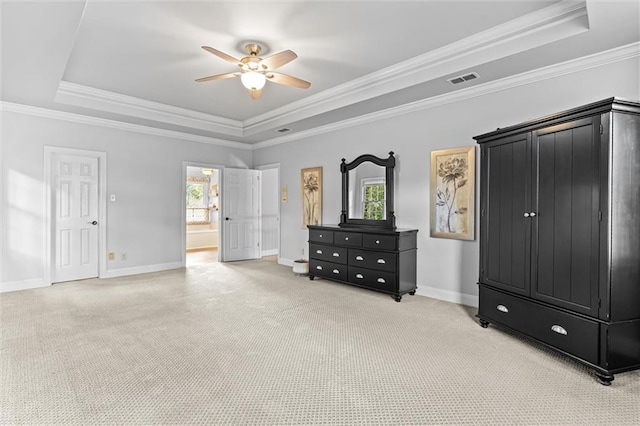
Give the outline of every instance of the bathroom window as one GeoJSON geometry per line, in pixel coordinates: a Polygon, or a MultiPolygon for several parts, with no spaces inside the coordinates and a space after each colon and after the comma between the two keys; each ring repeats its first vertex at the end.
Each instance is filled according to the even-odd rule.
{"type": "Polygon", "coordinates": [[[186,216],[187,224],[209,224],[210,220],[208,204],[209,182],[209,177],[187,177],[186,194],[186,216]]]}

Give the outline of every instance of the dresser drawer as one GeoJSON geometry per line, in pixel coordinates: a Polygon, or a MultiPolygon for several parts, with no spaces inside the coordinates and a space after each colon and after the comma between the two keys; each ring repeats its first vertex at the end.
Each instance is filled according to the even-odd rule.
{"type": "Polygon", "coordinates": [[[348,254],[348,263],[353,266],[382,271],[392,272],[396,272],[397,254],[395,253],[370,251],[358,249],[349,249],[348,254]]]}
{"type": "Polygon", "coordinates": [[[347,264],[339,264],[315,259],[311,258],[310,261],[310,268],[309,273],[314,276],[325,277],[329,278],[343,281],[347,281],[347,264]]]}
{"type": "Polygon", "coordinates": [[[530,301],[509,295],[481,286],[479,315],[520,332],[558,349],[594,364],[598,364],[599,334],[599,327],[597,322],[530,301]]]}
{"type": "Polygon", "coordinates": [[[367,234],[363,234],[362,241],[362,246],[366,248],[370,248],[382,250],[397,250],[397,236],[393,235],[385,235],[367,234]]]}
{"type": "Polygon", "coordinates": [[[368,269],[349,266],[348,270],[349,276],[349,282],[361,286],[391,292],[396,292],[397,288],[397,279],[396,274],[382,271],[377,271],[368,269]]]}
{"type": "Polygon", "coordinates": [[[309,241],[316,242],[320,242],[330,244],[334,242],[334,232],[332,231],[313,229],[309,229],[309,241]]]}
{"type": "Polygon", "coordinates": [[[339,232],[335,232],[335,236],[334,240],[335,244],[343,245],[347,246],[356,247],[362,247],[362,234],[354,232],[339,232]]]}
{"type": "Polygon", "coordinates": [[[310,258],[343,264],[346,264],[348,256],[347,248],[343,247],[338,247],[315,244],[309,243],[309,252],[310,258]]]}

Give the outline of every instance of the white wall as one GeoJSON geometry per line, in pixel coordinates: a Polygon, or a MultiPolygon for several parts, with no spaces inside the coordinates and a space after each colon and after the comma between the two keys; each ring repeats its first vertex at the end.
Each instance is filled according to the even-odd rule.
{"type": "Polygon", "coordinates": [[[391,118],[373,120],[368,123],[254,151],[254,165],[281,162],[281,184],[289,186],[289,203],[281,205],[281,256],[284,263],[297,258],[302,247],[307,247],[308,233],[301,225],[300,168],[323,166],[323,224],[334,224],[338,222],[341,208],[339,163],[343,157],[350,161],[365,153],[386,157],[389,151],[397,153],[395,210],[398,228],[418,228],[418,293],[476,306],[479,250],[476,225],[476,241],[464,241],[430,238],[429,200],[430,174],[430,151],[438,149],[476,145],[472,137],[492,130],[610,97],[617,96],[640,100],[639,64],[637,58],[631,59],[459,101],[445,104],[391,118]]]}
{"type": "Polygon", "coordinates": [[[45,145],[107,152],[107,194],[117,194],[117,202],[107,202],[107,250],[118,253],[127,252],[127,261],[116,260],[107,262],[108,275],[115,275],[179,267],[182,261],[182,208],[184,197],[182,170],[183,161],[200,162],[243,168],[252,166],[252,154],[250,150],[230,148],[116,129],[11,112],[4,110],[2,114],[2,211],[2,258],[0,262],[0,283],[3,289],[17,289],[42,285],[45,265],[45,227],[44,160],[43,153],[45,145]]]}

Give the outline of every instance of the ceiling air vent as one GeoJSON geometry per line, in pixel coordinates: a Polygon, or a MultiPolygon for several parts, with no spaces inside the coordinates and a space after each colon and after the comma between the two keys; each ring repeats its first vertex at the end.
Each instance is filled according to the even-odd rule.
{"type": "Polygon", "coordinates": [[[284,133],[289,131],[292,129],[286,128],[280,128],[282,129],[278,129],[277,132],[282,133],[284,133]]]}
{"type": "Polygon", "coordinates": [[[474,73],[467,74],[462,76],[461,76],[456,77],[446,80],[452,84],[458,84],[475,79],[479,78],[478,74],[474,72],[474,73]]]}

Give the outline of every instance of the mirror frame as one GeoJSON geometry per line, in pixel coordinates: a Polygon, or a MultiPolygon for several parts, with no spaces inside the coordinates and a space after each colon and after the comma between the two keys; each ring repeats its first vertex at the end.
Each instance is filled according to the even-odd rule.
{"type": "Polygon", "coordinates": [[[343,157],[340,167],[342,175],[342,207],[339,226],[344,227],[369,227],[385,229],[396,229],[396,222],[394,212],[394,173],[395,161],[394,152],[390,151],[387,159],[380,158],[369,154],[365,154],[358,157],[348,164],[343,157]],[[385,187],[386,193],[385,220],[379,220],[348,218],[349,201],[348,197],[349,183],[349,171],[356,168],[359,165],[366,161],[385,167],[385,187]]]}

